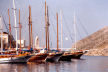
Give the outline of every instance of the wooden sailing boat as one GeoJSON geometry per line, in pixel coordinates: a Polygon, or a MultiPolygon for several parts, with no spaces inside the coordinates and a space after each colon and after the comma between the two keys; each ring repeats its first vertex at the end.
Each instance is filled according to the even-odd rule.
{"type": "MultiPolygon", "coordinates": [[[[1,48],[0,59],[0,63],[18,63],[27,62],[28,58],[32,57],[26,54],[18,54],[18,56],[15,52],[17,51],[14,51],[10,50],[11,48],[7,51],[3,51],[3,45],[2,40],[3,34],[1,30],[1,48]]],[[[1,22],[1,18],[0,16],[0,20],[1,22]]],[[[8,11],[9,11],[9,10],[8,9],[8,11]]],[[[11,46],[11,45],[10,44],[10,46],[11,46]]]]}
{"type": "MultiPolygon", "coordinates": [[[[40,53],[35,53],[35,55],[33,56],[28,60],[29,62],[34,62],[35,61],[35,62],[41,62],[42,61],[43,62],[43,61],[48,61],[49,62],[50,61],[50,62],[55,62],[55,61],[58,61],[61,55],[62,55],[62,53],[54,53],[54,52],[51,52],[51,50],[50,50],[50,46],[49,46],[49,19],[48,19],[49,17],[48,17],[48,7],[46,7],[46,0],[45,0],[45,32],[46,32],[46,49],[48,50],[46,51],[45,49],[43,49],[43,52],[40,52],[40,53]]],[[[29,11],[29,13],[30,14],[29,17],[31,21],[31,11],[29,11]]],[[[32,9],[29,6],[30,10],[32,9]]],[[[30,31],[29,31],[29,34],[30,34],[30,31]]],[[[31,39],[29,39],[30,41],[31,39]]],[[[31,22],[30,23],[31,24],[31,22]]],[[[29,28],[30,28],[30,27],[29,28]]],[[[29,29],[30,30],[30,29],[29,29]]],[[[29,35],[30,36],[30,35],[29,35]]],[[[30,38],[30,37],[29,38],[30,38]]],[[[30,45],[30,44],[29,45],[30,45]]]]}
{"type": "MultiPolygon", "coordinates": [[[[71,61],[72,58],[70,58],[74,55],[72,53],[68,52],[64,52],[64,54],[60,57],[59,61],[71,61]]],[[[62,11],[60,11],[61,19],[61,49],[62,47],[62,11]]]]}
{"type": "Polygon", "coordinates": [[[79,51],[77,50],[76,39],[77,41],[76,36],[76,23],[75,12],[74,13],[74,27],[75,39],[75,45],[74,52],[72,52],[73,56],[72,55],[72,59],[80,59],[82,55],[86,53],[87,52],[79,51]]]}
{"type": "MultiPolygon", "coordinates": [[[[20,54],[18,50],[18,47],[17,47],[17,29],[16,29],[16,50],[13,51],[13,50],[11,50],[11,42],[10,42],[10,49],[8,51],[3,51],[3,48],[1,47],[2,51],[1,51],[1,55],[0,55],[0,63],[22,63],[23,62],[24,63],[24,62],[27,62],[29,58],[31,57],[31,55],[29,55],[29,53],[22,53],[20,54]],[[7,52],[9,52],[8,54],[7,52]],[[15,51],[16,53],[14,53],[15,51]],[[2,52],[4,52],[2,53],[2,52]]],[[[13,0],[13,7],[14,7],[14,19],[15,19],[15,29],[17,25],[16,25],[16,12],[15,12],[15,3],[14,0],[13,0]]],[[[9,29],[11,34],[11,27],[10,27],[10,15],[9,15],[9,9],[8,9],[8,16],[9,16],[9,29]]],[[[19,15],[19,17],[21,16],[19,15]]],[[[1,44],[1,45],[3,45],[1,44]]],[[[20,13],[19,14],[20,14],[20,13]]],[[[20,18],[19,18],[20,19],[20,18]]],[[[20,21],[20,20],[19,20],[20,21]]],[[[2,35],[2,34],[1,34],[2,35]]],[[[1,36],[2,37],[2,36],[1,36]]]]}
{"type": "MultiPolygon", "coordinates": [[[[32,57],[27,61],[29,62],[44,62],[48,54],[46,53],[34,53],[32,57]]],[[[32,31],[32,25],[31,12],[31,6],[29,6],[29,48],[33,48],[33,44],[32,31]]]]}
{"type": "Polygon", "coordinates": [[[75,17],[75,13],[74,15],[74,27],[75,39],[75,45],[74,52],[64,52],[64,53],[60,59],[60,61],[71,61],[71,59],[80,59],[80,57],[86,52],[81,51],[77,51],[76,48],[76,28],[75,17]]]}
{"type": "Polygon", "coordinates": [[[64,52],[64,54],[60,57],[59,61],[71,61],[71,59],[80,59],[80,57],[86,52],[80,51],[76,51],[76,27],[75,18],[75,14],[74,17],[74,27],[75,39],[75,47],[74,52],[64,52]]]}
{"type": "MultiPolygon", "coordinates": [[[[46,11],[47,11],[47,17],[45,17],[46,22],[45,23],[46,23],[46,33],[47,35],[46,36],[48,36],[48,53],[50,54],[47,57],[46,59],[47,62],[58,62],[59,59],[62,56],[63,53],[62,53],[58,51],[58,13],[56,15],[57,16],[57,50],[56,51],[58,51],[58,52],[54,52],[49,49],[49,16],[48,16],[48,6],[46,11]]],[[[47,42],[47,37],[46,37],[46,42],[47,42]]],[[[47,48],[47,43],[46,43],[46,48],[47,48]]],[[[46,7],[46,3],[45,3],[45,7],[46,7]]],[[[46,14],[46,12],[45,13],[46,14]]],[[[46,2],[46,1],[45,1],[46,2]]],[[[45,8],[46,9],[46,8],[45,8]]],[[[46,16],[46,15],[45,15],[46,16]]]]}

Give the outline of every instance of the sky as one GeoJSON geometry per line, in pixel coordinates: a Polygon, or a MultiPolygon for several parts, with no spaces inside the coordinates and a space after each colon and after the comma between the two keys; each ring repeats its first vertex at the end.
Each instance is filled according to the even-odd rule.
{"type": "MultiPolygon", "coordinates": [[[[82,39],[97,31],[105,26],[107,26],[108,24],[108,4],[108,0],[46,0],[47,2],[48,7],[49,11],[49,15],[50,29],[50,47],[57,47],[56,44],[57,43],[56,40],[56,12],[58,12],[59,22],[59,47],[61,47],[61,20],[60,11],[62,11],[62,15],[63,33],[63,47],[66,48],[70,48],[74,42],[75,37],[74,30],[74,21],[73,23],[74,17],[74,12],[75,14],[76,20],[75,18],[76,24],[76,35],[77,41],[82,39]]],[[[45,23],[44,16],[45,0],[15,0],[16,9],[17,17],[17,26],[18,24],[18,11],[20,8],[21,12],[21,23],[23,28],[22,31],[22,39],[26,40],[26,45],[28,45],[28,40],[29,42],[28,35],[28,12],[29,14],[28,9],[29,11],[28,6],[31,5],[32,16],[33,32],[33,40],[35,40],[35,37],[38,36],[39,36],[39,38],[40,46],[46,45],[45,44],[45,23]]],[[[6,29],[6,25],[8,28],[8,8],[10,9],[10,13],[12,29],[12,33],[15,38],[14,18],[13,17],[13,7],[12,0],[0,0],[0,14],[4,19],[3,23],[3,27],[4,31],[8,31],[6,29]]],[[[19,37],[18,38],[19,40],[19,37]]]]}

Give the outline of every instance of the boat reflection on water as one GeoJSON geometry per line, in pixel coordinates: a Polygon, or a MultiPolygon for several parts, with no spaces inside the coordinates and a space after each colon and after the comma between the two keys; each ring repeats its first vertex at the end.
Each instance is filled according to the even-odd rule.
{"type": "Polygon", "coordinates": [[[36,62],[21,64],[0,64],[0,72],[108,72],[108,65],[107,63],[108,57],[98,56],[99,57],[95,56],[83,56],[82,58],[84,59],[72,59],[72,61],[70,62],[64,61],[51,63],[49,62],[44,63],[46,62],[42,63],[34,63],[36,62]]]}
{"type": "Polygon", "coordinates": [[[77,69],[78,69],[78,65],[77,64],[78,60],[76,59],[75,58],[73,64],[74,62],[73,71],[74,72],[78,72],[77,69]]]}
{"type": "Polygon", "coordinates": [[[0,64],[0,72],[49,72],[49,68],[47,67],[49,67],[48,63],[33,63],[29,64],[0,64]]]}

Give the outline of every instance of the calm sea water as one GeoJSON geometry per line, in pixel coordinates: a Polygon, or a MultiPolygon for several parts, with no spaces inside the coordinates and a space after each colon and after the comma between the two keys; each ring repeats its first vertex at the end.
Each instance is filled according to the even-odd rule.
{"type": "Polygon", "coordinates": [[[65,62],[51,63],[35,63],[21,64],[0,64],[0,72],[108,72],[108,57],[100,56],[84,56],[79,60],[74,59],[70,62],[65,62]]]}

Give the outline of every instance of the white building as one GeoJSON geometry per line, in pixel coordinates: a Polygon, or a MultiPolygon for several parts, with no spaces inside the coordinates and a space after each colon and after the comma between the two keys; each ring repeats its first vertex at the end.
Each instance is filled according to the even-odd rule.
{"type": "MultiPolygon", "coordinates": [[[[0,32],[0,46],[1,44],[1,35],[2,37],[2,44],[6,46],[8,46],[8,33],[4,32],[3,32],[2,36],[0,32]]],[[[0,47],[1,49],[1,45],[0,47]]],[[[4,48],[4,47],[3,46],[3,48],[4,48]]]]}
{"type": "MultiPolygon", "coordinates": [[[[21,47],[25,47],[25,40],[21,40],[21,47]]],[[[17,40],[18,45],[20,46],[20,40],[17,40]]]]}
{"type": "Polygon", "coordinates": [[[1,38],[2,35],[2,40],[5,42],[3,43],[8,43],[8,33],[4,32],[3,33],[1,36],[1,32],[0,35],[0,40],[1,38]]]}
{"type": "Polygon", "coordinates": [[[38,49],[39,49],[39,38],[40,37],[36,36],[35,41],[35,48],[38,49]]]}

